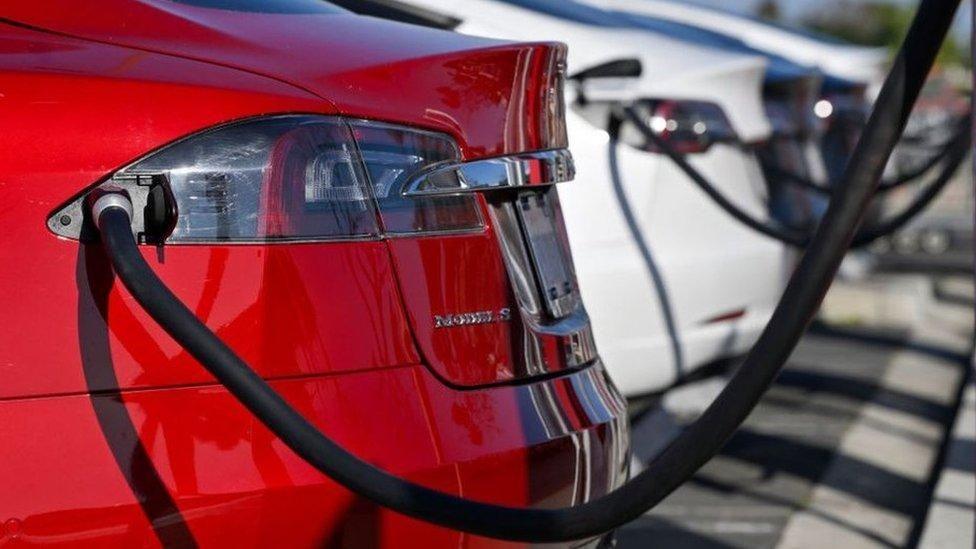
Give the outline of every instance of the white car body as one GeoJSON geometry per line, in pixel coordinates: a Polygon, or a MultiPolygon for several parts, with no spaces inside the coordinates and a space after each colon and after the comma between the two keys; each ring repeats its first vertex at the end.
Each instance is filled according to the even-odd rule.
{"type": "MultiPolygon", "coordinates": [[[[781,292],[790,260],[783,246],[746,228],[718,208],[664,155],[642,151],[622,143],[617,146],[621,185],[636,219],[637,227],[661,274],[683,357],[679,364],[665,320],[661,296],[618,202],[609,165],[609,135],[569,107],[567,112],[570,143],[577,164],[577,180],[561,186],[559,192],[584,301],[593,324],[600,355],[621,391],[631,395],[664,389],[703,364],[743,352],[756,340],[781,292]]],[[[767,138],[771,130],[763,109],[761,91],[766,62],[763,57],[725,52],[640,31],[601,28],[568,21],[493,0],[410,0],[410,4],[462,20],[457,32],[515,40],[557,40],[569,44],[568,75],[619,59],[639,59],[644,70],[639,78],[613,78],[588,81],[584,88],[587,98],[628,101],[645,98],[708,101],[720,105],[741,139],[752,143],[767,138]]],[[[758,218],[767,218],[762,171],[755,156],[734,145],[716,144],[705,153],[693,155],[692,163],[713,180],[723,193],[758,218]]],[[[567,104],[575,100],[575,88],[567,85],[567,104]]]]}
{"type": "MultiPolygon", "coordinates": [[[[608,167],[610,137],[571,111],[568,120],[571,147],[577,164],[577,180],[561,187],[559,191],[584,302],[592,319],[599,351],[618,387],[629,396],[663,389],[708,362],[740,354],[752,345],[772,312],[792,263],[785,246],[751,231],[719,209],[664,155],[643,153],[623,144],[617,146],[621,184],[646,245],[659,269],[674,319],[682,355],[681,363],[674,354],[661,299],[638,243],[634,239],[615,196],[614,182],[608,167]],[[715,319],[742,311],[742,317],[721,322],[715,319]]],[[[722,192],[759,219],[766,217],[761,169],[756,159],[729,145],[718,145],[693,159],[694,165],[715,182],[722,192]]]]}
{"type": "Polygon", "coordinates": [[[721,106],[742,139],[749,142],[763,139],[769,135],[770,127],[764,112],[760,90],[766,63],[764,57],[725,52],[637,30],[606,29],[564,20],[495,0],[408,0],[411,4],[421,6],[463,20],[455,31],[467,34],[522,41],[561,41],[568,45],[568,74],[572,74],[607,62],[623,59],[638,59],[644,70],[638,78],[602,79],[586,89],[590,100],[613,99],[630,100],[645,97],[663,97],[709,101],[721,106]]]}
{"type": "Polygon", "coordinates": [[[781,56],[797,63],[817,67],[825,74],[867,85],[870,89],[879,87],[885,75],[888,62],[888,53],[886,49],[859,46],[836,42],[773,25],[763,21],[716,9],[684,2],[675,2],[668,0],[581,0],[594,6],[652,16],[675,21],[722,33],[740,40],[757,49],[781,56]]]}
{"type": "MultiPolygon", "coordinates": [[[[830,38],[778,26],[762,20],[723,10],[681,1],[667,0],[576,0],[593,7],[653,17],[716,32],[731,38],[735,38],[757,50],[786,59],[795,63],[815,68],[828,78],[855,85],[847,92],[821,91],[827,109],[826,114],[816,114],[822,118],[829,117],[836,107],[846,103],[855,110],[867,109],[880,90],[890,64],[889,53],[886,48],[860,46],[836,41],[830,38]]],[[[850,154],[851,137],[843,137],[845,130],[835,128],[838,133],[818,136],[818,142],[805,143],[806,174],[809,178],[822,183],[839,178],[850,154]],[[848,142],[838,148],[838,140],[848,142]]],[[[815,217],[826,208],[826,200],[809,192],[807,196],[815,217]]],[[[878,214],[885,198],[878,199],[870,217],[878,214]]],[[[889,164],[887,175],[895,177],[897,161],[889,164]]],[[[894,159],[900,158],[904,151],[900,148],[894,152],[894,159]]],[[[793,167],[791,171],[803,171],[793,167]]]]}

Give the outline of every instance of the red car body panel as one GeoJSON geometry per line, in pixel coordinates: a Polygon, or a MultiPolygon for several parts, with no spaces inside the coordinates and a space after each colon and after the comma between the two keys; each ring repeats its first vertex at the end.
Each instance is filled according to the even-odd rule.
{"type": "MultiPolygon", "coordinates": [[[[0,432],[14,451],[3,454],[0,538],[9,546],[52,544],[119,546],[155,545],[156,540],[185,545],[190,538],[203,546],[380,546],[403,547],[507,545],[462,535],[383,510],[356,498],[298,458],[219,386],[203,385],[159,390],[0,401],[0,432]]],[[[601,370],[593,369],[538,384],[457,392],[445,387],[422,366],[404,366],[380,371],[275,381],[272,385],[328,435],[371,463],[423,484],[476,499],[512,504],[566,505],[600,493],[624,472],[584,456],[614,456],[613,418],[623,412],[601,370]],[[572,400],[577,406],[554,406],[538,395],[547,392],[572,400]],[[547,431],[544,426],[562,422],[565,428],[547,431]]]]}
{"type": "MultiPolygon", "coordinates": [[[[18,145],[0,149],[1,194],[4,202],[0,223],[4,244],[0,249],[3,324],[8,327],[0,331],[0,398],[87,392],[79,351],[79,278],[84,275],[85,255],[98,247],[79,247],[77,242],[59,239],[36,220],[49,216],[60,204],[131,161],[164,144],[205,127],[262,112],[292,110],[332,112],[327,104],[304,91],[258,76],[198,62],[44,34],[2,24],[0,40],[4,53],[0,62],[0,91],[4,108],[3,129],[9,142],[18,145]]],[[[169,283],[182,283],[180,294],[197,310],[203,297],[205,265],[223,262],[239,269],[262,250],[228,249],[167,248],[168,265],[152,260],[169,283]],[[190,272],[166,271],[188,255],[201,259],[190,272]],[[211,258],[211,254],[232,254],[240,260],[211,258]]],[[[160,368],[158,374],[169,377],[169,383],[190,383],[206,379],[198,367],[182,368],[176,365],[179,375],[160,368]]],[[[138,325],[174,357],[176,345],[143,314],[138,325]]],[[[119,289],[113,288],[108,303],[121,305],[119,315],[141,315],[138,307],[119,289]]],[[[119,360],[121,388],[132,387],[141,366],[126,374],[126,361],[119,360]]],[[[248,304],[220,298],[214,306],[240,309],[248,304]]],[[[223,293],[255,279],[241,279],[218,286],[223,293]]],[[[229,311],[211,311],[224,321],[229,311]]],[[[121,321],[113,330],[129,329],[121,321]]],[[[116,344],[114,352],[124,353],[122,346],[116,344]]]]}
{"type": "Polygon", "coordinates": [[[554,44],[516,44],[449,33],[348,14],[267,14],[205,8],[166,0],[101,0],[97,3],[72,0],[55,0],[43,3],[19,2],[4,6],[0,16],[27,25],[102,42],[205,61],[269,77],[302,88],[328,101],[336,111],[358,117],[402,122],[454,134],[466,159],[547,148],[544,136],[533,122],[540,119],[540,113],[525,109],[539,106],[521,96],[534,94],[533,77],[541,68],[538,57],[546,55],[554,44]],[[120,24],[119,13],[125,13],[125,24],[120,24]]]}
{"type": "MultiPolygon", "coordinates": [[[[114,279],[101,247],[57,237],[45,226],[55,209],[132,161],[166,144],[209,127],[249,117],[281,113],[347,114],[436,129],[453,135],[467,158],[545,148],[545,114],[538,101],[542,58],[551,58],[558,46],[501,44],[366,20],[351,16],[270,16],[293,33],[242,14],[162,2],[102,2],[13,3],[0,11],[11,24],[0,24],[0,126],[10,146],[0,149],[0,371],[0,434],[9,450],[0,454],[0,544],[146,545],[187,543],[240,545],[449,546],[505,545],[432,526],[362,502],[303,462],[265,429],[144,313],[114,279]],[[331,33],[312,32],[308,21],[291,17],[321,17],[331,33]],[[315,48],[330,54],[305,57],[315,48]]],[[[369,462],[420,483],[467,497],[513,505],[569,505],[602,493],[622,482],[627,461],[623,402],[598,365],[546,381],[459,390],[444,377],[474,385],[504,382],[511,337],[500,325],[465,328],[448,341],[423,331],[435,306],[450,312],[513,306],[489,223],[482,235],[342,243],[144,248],[144,255],[161,277],[196,314],[323,431],[369,462]]]]}
{"type": "MultiPolygon", "coordinates": [[[[436,239],[395,239],[388,242],[403,292],[404,303],[424,361],[449,383],[464,386],[477,386],[513,382],[516,372],[510,367],[521,360],[521,320],[516,314],[510,323],[499,323],[454,327],[449,330],[437,329],[431,321],[434,316],[465,311],[497,311],[503,308],[517,311],[517,303],[507,282],[505,267],[492,230],[476,235],[462,235],[436,239]]],[[[549,373],[566,369],[560,350],[550,345],[541,349],[549,373]]]]}

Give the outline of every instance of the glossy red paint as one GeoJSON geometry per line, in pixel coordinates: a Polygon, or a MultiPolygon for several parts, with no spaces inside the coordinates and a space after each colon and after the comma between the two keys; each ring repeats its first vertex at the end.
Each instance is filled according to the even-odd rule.
{"type": "MultiPolygon", "coordinates": [[[[15,147],[0,148],[0,231],[4,243],[0,248],[0,321],[5,328],[0,333],[0,398],[85,392],[88,388],[79,357],[79,322],[80,296],[86,250],[76,242],[56,238],[41,221],[65,201],[131,161],[168,142],[209,126],[263,112],[290,111],[332,112],[329,105],[304,91],[261,77],[203,63],[36,32],[0,24],[0,104],[3,108],[2,131],[15,147]]],[[[232,310],[243,310],[248,304],[221,298],[206,306],[206,292],[218,291],[218,298],[250,286],[253,300],[258,295],[260,278],[226,278],[243,268],[258,276],[261,268],[249,261],[267,251],[238,249],[225,251],[174,247],[166,249],[167,266],[154,259],[154,266],[166,269],[183,263],[190,271],[171,270],[167,281],[184,281],[182,295],[195,309],[213,307],[208,316],[226,323],[232,310]],[[206,283],[207,265],[211,265],[213,281],[206,283]],[[200,259],[190,266],[179,257],[200,259]]],[[[162,367],[158,373],[172,383],[191,383],[203,378],[198,367],[176,367],[181,374],[172,374],[162,367]]],[[[137,317],[153,341],[167,350],[166,356],[176,356],[175,344],[144,317],[137,317]]],[[[108,302],[119,307],[119,314],[131,316],[137,308],[115,288],[108,302]]],[[[120,376],[126,387],[132,386],[140,368],[136,366],[120,376]]],[[[125,332],[128,325],[121,323],[112,330],[125,332]]],[[[373,251],[372,257],[384,261],[383,255],[373,251]]]]}
{"type": "Polygon", "coordinates": [[[480,385],[509,381],[516,377],[512,365],[518,358],[513,347],[516,341],[518,327],[512,327],[512,321],[470,326],[435,327],[434,316],[476,311],[498,311],[506,307],[515,312],[517,306],[508,286],[506,272],[492,232],[487,231],[477,235],[463,235],[432,239],[396,239],[389,242],[407,312],[425,361],[444,379],[459,385],[480,385]]]}
{"type": "MultiPolygon", "coordinates": [[[[489,220],[487,228],[482,234],[416,239],[391,239],[389,244],[406,310],[423,358],[444,381],[459,386],[478,386],[504,383],[527,377],[525,366],[527,361],[524,336],[525,331],[498,246],[493,224],[489,220]],[[435,327],[434,316],[479,311],[497,312],[502,309],[513,311],[511,320],[479,325],[435,327]]],[[[555,373],[569,369],[564,358],[565,354],[553,338],[540,337],[540,353],[546,373],[555,373]]],[[[486,211],[485,218],[491,220],[486,211]]]]}
{"type": "Polygon", "coordinates": [[[72,0],[55,0],[43,3],[17,2],[2,9],[3,17],[29,25],[83,38],[215,63],[266,76],[295,85],[329,101],[339,112],[360,117],[409,123],[451,133],[460,140],[466,158],[556,147],[560,136],[550,128],[552,106],[545,101],[549,66],[565,56],[564,46],[556,44],[517,44],[456,34],[346,14],[266,14],[204,8],[168,0],[101,0],[95,3],[72,0]],[[120,26],[119,13],[125,13],[125,24],[120,26]],[[389,95],[389,89],[396,89],[395,99],[389,95]]]}
{"type": "MultiPolygon", "coordinates": [[[[0,499],[0,537],[7,545],[66,544],[113,546],[154,546],[158,540],[179,545],[191,538],[203,546],[391,546],[482,546],[495,540],[477,540],[379,509],[354,497],[295,456],[219,386],[205,385],[173,389],[0,401],[0,431],[5,441],[16,441],[17,451],[4,454],[0,477],[6,495],[0,499]],[[57,424],[57,436],[37,436],[52,429],[57,424]]],[[[608,446],[621,443],[619,419],[623,404],[599,367],[541,384],[460,392],[447,389],[422,366],[406,366],[382,371],[275,381],[272,385],[328,435],[376,465],[438,489],[480,499],[511,504],[561,504],[581,498],[587,467],[602,484],[602,475],[621,475],[592,462],[593,456],[622,451],[608,446]],[[567,407],[539,396],[547,392],[563,394],[582,402],[599,393],[606,397],[583,408],[567,407]],[[577,426],[575,430],[558,429],[559,421],[577,426]]],[[[111,363],[94,365],[111,377],[111,363]]]]}
{"type": "MultiPolygon", "coordinates": [[[[0,128],[11,145],[0,150],[0,379],[0,436],[10,451],[0,453],[0,545],[140,545],[195,543],[202,545],[479,546],[509,545],[445,530],[363,503],[308,466],[264,429],[143,313],[115,281],[100,247],[55,237],[44,224],[53,210],[127,163],[185,135],[240,118],[290,112],[355,115],[423,126],[451,133],[467,158],[552,145],[545,74],[563,50],[547,45],[510,45],[339,16],[253,16],[158,1],[113,0],[96,5],[60,1],[39,8],[23,2],[3,7],[2,16],[18,24],[0,24],[0,128]],[[329,51],[330,55],[296,56],[294,51],[329,51]],[[37,31],[22,25],[52,28],[64,34],[37,31]]],[[[201,318],[326,433],[374,464],[432,487],[474,498],[516,505],[566,505],[603,492],[620,483],[627,460],[623,402],[598,365],[541,383],[459,390],[437,377],[454,376],[472,384],[502,381],[512,337],[500,326],[473,328],[449,341],[424,332],[422,316],[441,307],[497,307],[512,301],[490,227],[480,236],[263,246],[170,246],[143,250],[152,267],[201,318]],[[452,276],[481,277],[478,285],[452,276]]]]}

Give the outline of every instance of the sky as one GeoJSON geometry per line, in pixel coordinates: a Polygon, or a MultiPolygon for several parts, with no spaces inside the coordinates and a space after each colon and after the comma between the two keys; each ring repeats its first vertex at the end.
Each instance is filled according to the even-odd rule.
{"type": "MultiPolygon", "coordinates": [[[[779,0],[778,4],[787,21],[796,20],[805,14],[825,5],[829,5],[832,0],[779,0]]],[[[757,5],[760,4],[760,0],[691,0],[695,3],[750,13],[754,13],[757,5]]],[[[956,22],[955,31],[958,36],[968,38],[972,20],[972,3],[968,0],[964,0],[956,22]]],[[[879,0],[904,5],[917,5],[919,0],[879,0]]],[[[868,1],[879,1],[877,0],[864,0],[868,1]]]]}

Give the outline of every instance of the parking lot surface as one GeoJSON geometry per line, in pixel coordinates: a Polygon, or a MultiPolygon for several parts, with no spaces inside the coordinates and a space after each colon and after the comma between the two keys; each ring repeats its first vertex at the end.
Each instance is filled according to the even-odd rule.
{"type": "MultiPolygon", "coordinates": [[[[617,534],[620,547],[764,548],[845,547],[973,547],[973,488],[972,437],[961,423],[953,434],[953,423],[971,421],[972,409],[960,405],[972,355],[973,319],[972,278],[965,276],[886,274],[859,281],[835,283],[826,301],[819,321],[801,343],[772,389],[723,451],[661,505],[617,534]]],[[[711,401],[723,385],[726,374],[681,387],[657,401],[637,405],[634,425],[635,453],[645,462],[711,401]]]]}

